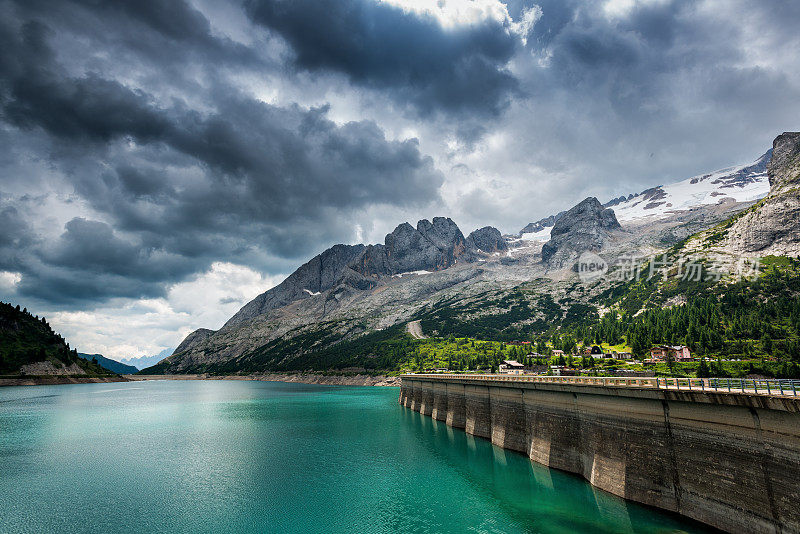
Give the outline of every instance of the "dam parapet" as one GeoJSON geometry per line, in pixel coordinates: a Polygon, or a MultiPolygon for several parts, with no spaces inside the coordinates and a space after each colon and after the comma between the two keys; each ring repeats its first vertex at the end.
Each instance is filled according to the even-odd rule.
{"type": "Polygon", "coordinates": [[[470,434],[491,440],[495,445],[518,452],[543,465],[581,475],[595,486],[626,499],[669,510],[730,532],[800,533],[800,404],[799,387],[774,383],[704,379],[557,377],[435,374],[437,375],[403,375],[399,403],[470,434]]]}

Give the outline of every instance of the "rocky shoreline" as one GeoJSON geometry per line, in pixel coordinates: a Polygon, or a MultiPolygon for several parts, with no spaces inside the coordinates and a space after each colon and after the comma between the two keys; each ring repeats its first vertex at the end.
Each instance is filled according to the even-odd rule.
{"type": "Polygon", "coordinates": [[[289,382],[313,384],[332,385],[367,386],[392,387],[399,387],[401,382],[400,377],[396,376],[373,375],[328,375],[306,374],[265,374],[252,377],[254,380],[273,381],[289,382]]]}
{"type": "Polygon", "coordinates": [[[332,375],[309,373],[290,374],[286,373],[265,373],[263,374],[216,376],[202,374],[170,375],[125,375],[125,378],[135,381],[148,380],[241,380],[272,381],[326,385],[400,387],[400,377],[394,376],[360,374],[356,375],[332,375]]]}
{"type": "Polygon", "coordinates": [[[5,378],[0,378],[0,386],[24,386],[47,385],[79,384],[92,383],[103,383],[126,382],[131,380],[121,376],[99,377],[81,377],[57,375],[43,377],[27,377],[5,378]]]}

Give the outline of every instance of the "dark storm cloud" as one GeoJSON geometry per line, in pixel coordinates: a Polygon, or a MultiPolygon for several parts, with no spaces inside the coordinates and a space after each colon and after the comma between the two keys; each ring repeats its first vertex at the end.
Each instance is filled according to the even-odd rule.
{"type": "MultiPolygon", "coordinates": [[[[796,30],[800,3],[781,0],[713,2],[674,0],[643,2],[594,2],[571,0],[538,0],[542,14],[527,37],[525,53],[515,54],[514,72],[529,97],[509,114],[504,130],[507,145],[495,154],[500,176],[521,176],[529,166],[537,170],[547,195],[541,205],[532,205],[530,214],[498,209],[500,220],[487,222],[518,229],[528,222],[569,207],[589,194],[605,199],[684,179],[693,175],[752,160],[765,152],[778,132],[798,129],[796,117],[800,116],[800,85],[796,66],[800,35],[796,30]],[[513,158],[520,158],[522,165],[513,166],[513,158]]],[[[516,18],[532,2],[515,2],[508,10],[516,18]]],[[[523,178],[517,178],[516,187],[526,189],[523,178]]]]}
{"type": "MultiPolygon", "coordinates": [[[[22,214],[14,206],[8,206],[0,210],[0,247],[5,248],[24,246],[29,238],[29,229],[22,218],[22,214]]],[[[0,259],[0,265],[5,262],[0,259]]],[[[8,260],[8,256],[6,256],[5,260],[8,260]]]]}
{"type": "Polygon", "coordinates": [[[223,83],[212,79],[205,108],[201,111],[180,100],[159,100],[156,96],[93,72],[74,77],[58,61],[52,42],[57,32],[50,21],[5,19],[0,25],[0,45],[5,51],[0,62],[0,119],[26,136],[50,140],[50,161],[69,177],[76,192],[108,222],[73,218],[55,243],[43,243],[27,251],[9,236],[1,241],[27,257],[14,268],[23,274],[20,292],[43,299],[77,302],[121,296],[162,296],[168,285],[221,260],[244,261],[262,268],[265,256],[290,265],[353,231],[352,223],[340,215],[375,205],[412,206],[436,201],[443,178],[428,157],[420,153],[416,139],[389,141],[379,126],[370,120],[337,124],[327,118],[328,108],[279,107],[256,100],[223,83]]]}
{"type": "Polygon", "coordinates": [[[438,111],[459,115],[497,116],[518,89],[518,82],[505,67],[517,48],[518,38],[497,22],[488,20],[461,28],[445,29],[431,17],[421,17],[385,3],[368,0],[253,0],[246,3],[250,16],[286,39],[294,51],[296,67],[309,71],[331,71],[344,74],[357,85],[384,90],[400,102],[412,104],[422,114],[438,111]]]}
{"type": "Polygon", "coordinates": [[[42,252],[42,257],[49,263],[60,267],[94,273],[98,275],[103,274],[119,275],[140,280],[156,280],[173,278],[172,271],[179,270],[184,266],[170,261],[170,258],[159,256],[158,251],[144,249],[131,242],[116,236],[110,224],[79,218],[74,218],[65,225],[65,231],[56,242],[42,252]]]}
{"type": "MultiPolygon", "coordinates": [[[[226,37],[212,34],[211,25],[204,15],[186,1],[138,0],[134,2],[122,0],[69,0],[58,2],[43,0],[24,0],[6,3],[5,19],[43,20],[60,30],[61,46],[73,46],[71,39],[90,40],[94,47],[82,51],[95,56],[92,60],[106,68],[115,64],[134,65],[142,69],[153,68],[162,76],[183,77],[180,67],[187,61],[204,61],[211,71],[222,67],[265,66],[261,56],[255,51],[226,37]],[[108,58],[107,65],[96,61],[104,56],[108,58]]],[[[187,77],[181,81],[187,85],[192,77],[187,77]]]]}
{"type": "Polygon", "coordinates": [[[161,0],[121,1],[0,1],[0,237],[0,269],[23,274],[17,291],[46,300],[89,306],[111,297],[163,296],[170,284],[206,270],[213,261],[230,261],[272,273],[287,272],[332,243],[354,240],[356,222],[375,229],[398,221],[362,220],[364,212],[418,212],[447,203],[466,226],[498,225],[512,231],[590,194],[618,195],[756,157],[779,131],[798,128],[790,120],[800,113],[796,63],[800,3],[786,0],[716,4],[682,0],[635,3],[615,15],[604,12],[605,1],[560,0],[514,1],[507,7],[517,23],[530,8],[540,15],[522,45],[518,28],[492,20],[444,27],[435,19],[373,0],[248,0],[226,4],[161,0]],[[415,128],[448,168],[463,161],[477,169],[464,177],[450,172],[453,198],[439,198],[444,178],[414,139],[391,139],[383,132],[415,128]],[[376,118],[343,123],[331,119],[360,113],[376,118]],[[379,108],[388,101],[397,103],[400,113],[379,108]],[[520,208],[520,190],[533,198],[520,208]],[[333,111],[323,103],[335,98],[333,111]]]}
{"type": "MultiPolygon", "coordinates": [[[[644,118],[655,111],[653,118],[670,119],[662,114],[678,109],[712,105],[723,108],[732,102],[710,92],[716,90],[730,91],[732,99],[740,85],[726,85],[737,77],[751,77],[767,94],[775,83],[782,84],[782,75],[767,68],[748,65],[746,36],[741,34],[742,28],[730,27],[730,21],[714,15],[737,15],[736,3],[731,3],[730,10],[702,11],[699,2],[680,0],[634,4],[625,13],[618,16],[606,14],[601,3],[544,0],[540,2],[543,14],[528,38],[528,49],[547,55],[547,68],[533,70],[525,81],[539,97],[555,91],[583,99],[589,108],[600,109],[610,103],[621,118],[644,118]]],[[[750,6],[740,14],[760,20],[781,4],[788,10],[787,2],[768,2],[750,6]]],[[[790,23],[770,18],[775,25],[764,29],[765,39],[785,32],[790,23]]],[[[763,100],[750,103],[752,108],[766,104],[763,100]]],[[[794,7],[795,14],[800,16],[800,8],[794,7]]],[[[769,58],[764,58],[765,67],[769,66],[769,58]]]]}
{"type": "Polygon", "coordinates": [[[23,269],[23,277],[20,290],[23,295],[35,297],[52,302],[71,303],[96,299],[101,300],[111,296],[124,297],[152,297],[164,295],[164,281],[179,280],[195,272],[199,265],[166,250],[143,247],[116,235],[111,226],[105,223],[75,217],[65,225],[65,230],[59,238],[38,248],[27,261],[23,269]]]}

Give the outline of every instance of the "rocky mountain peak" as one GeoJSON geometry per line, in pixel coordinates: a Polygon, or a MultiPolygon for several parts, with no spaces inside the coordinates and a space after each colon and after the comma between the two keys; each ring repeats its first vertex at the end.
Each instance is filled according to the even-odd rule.
{"type": "Polygon", "coordinates": [[[486,226],[470,233],[467,239],[467,246],[486,253],[493,253],[508,250],[508,245],[506,241],[499,230],[490,226],[486,226]]]}
{"type": "Polygon", "coordinates": [[[771,190],[776,187],[782,188],[793,185],[800,185],[800,132],[785,132],[774,139],[772,157],[767,166],[767,171],[771,190]]]}
{"type": "MultiPolygon", "coordinates": [[[[342,284],[358,289],[367,289],[373,286],[380,277],[421,270],[434,271],[448,268],[460,260],[469,261],[473,260],[473,249],[469,248],[463,234],[451,218],[436,217],[431,221],[424,219],[419,221],[416,228],[407,222],[398,225],[391,233],[387,234],[383,245],[335,245],[321,253],[299,268],[280,284],[260,295],[247,304],[228,321],[223,329],[232,327],[300,299],[308,298],[342,284]]],[[[197,331],[189,336],[183,343],[191,341],[191,347],[200,344],[209,336],[201,335],[197,331]]],[[[182,343],[175,352],[180,352],[185,348],[182,343]]]]}
{"type": "Polygon", "coordinates": [[[408,223],[401,224],[391,233],[386,236],[384,249],[374,251],[377,253],[384,252],[388,261],[386,263],[388,272],[376,274],[391,274],[421,270],[439,270],[452,266],[462,257],[469,256],[464,236],[456,224],[450,218],[440,217],[435,217],[432,222],[425,219],[419,221],[416,229],[408,223]]]}
{"type": "Polygon", "coordinates": [[[439,249],[443,250],[451,248],[456,244],[464,241],[464,237],[456,223],[449,218],[441,217],[435,217],[432,223],[425,219],[418,221],[417,230],[439,249]]]}
{"type": "Polygon", "coordinates": [[[599,251],[612,232],[621,228],[612,209],[604,208],[597,198],[590,196],[569,210],[555,223],[551,232],[551,240],[542,247],[542,260],[554,267],[561,267],[585,251],[599,251]]]}
{"type": "MultiPolygon", "coordinates": [[[[231,327],[267,313],[272,310],[286,305],[292,302],[332,288],[336,285],[344,270],[352,262],[364,253],[366,247],[362,245],[349,245],[337,244],[316,256],[301,266],[277,286],[261,294],[244,306],[224,325],[223,329],[231,327]]],[[[179,353],[180,345],[174,353],[179,353]]]]}
{"type": "Polygon", "coordinates": [[[590,231],[596,228],[611,230],[620,228],[620,224],[617,220],[613,210],[604,208],[597,198],[593,197],[588,197],[569,210],[555,223],[552,231],[552,235],[558,235],[586,231],[590,231]]]}

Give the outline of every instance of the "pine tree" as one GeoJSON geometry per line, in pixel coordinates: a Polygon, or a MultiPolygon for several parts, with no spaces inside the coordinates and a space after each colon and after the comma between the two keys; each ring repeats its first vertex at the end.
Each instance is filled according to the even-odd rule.
{"type": "Polygon", "coordinates": [[[697,378],[706,378],[711,376],[710,369],[706,362],[704,357],[701,361],[697,371],[697,378]]]}
{"type": "Polygon", "coordinates": [[[768,333],[764,333],[764,334],[761,340],[762,346],[764,352],[771,355],[773,350],[772,338],[770,337],[768,333]]]}

